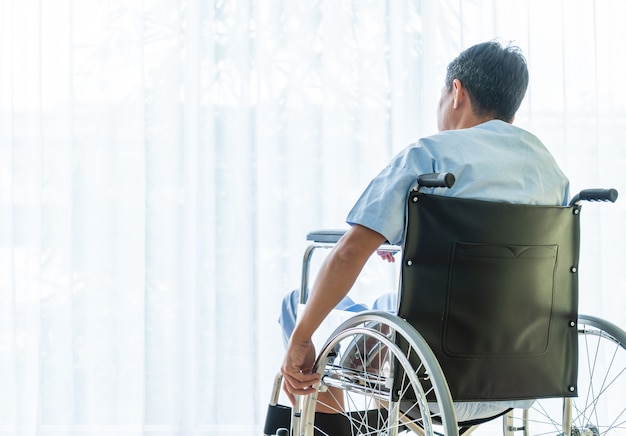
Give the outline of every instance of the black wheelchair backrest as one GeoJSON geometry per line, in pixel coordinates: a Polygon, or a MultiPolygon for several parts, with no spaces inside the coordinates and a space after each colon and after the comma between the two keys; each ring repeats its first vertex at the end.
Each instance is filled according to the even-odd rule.
{"type": "Polygon", "coordinates": [[[577,328],[580,204],[565,207],[520,205],[430,195],[414,191],[408,197],[407,230],[402,259],[399,316],[412,323],[433,349],[443,369],[455,401],[470,401],[575,396],[577,392],[577,328]]]}

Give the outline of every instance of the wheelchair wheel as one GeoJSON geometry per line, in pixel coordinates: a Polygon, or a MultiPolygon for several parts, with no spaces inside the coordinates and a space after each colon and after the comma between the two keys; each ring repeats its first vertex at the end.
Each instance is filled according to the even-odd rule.
{"type": "Polygon", "coordinates": [[[321,395],[315,394],[305,397],[302,412],[300,435],[394,435],[406,431],[413,431],[419,434],[432,435],[438,434],[459,435],[451,399],[445,378],[434,355],[422,337],[405,321],[393,315],[382,312],[367,312],[349,319],[336,330],[323,348],[318,358],[317,370],[323,376],[318,391],[331,393],[334,401],[331,407],[342,416],[346,424],[343,431],[338,432],[322,428],[316,421],[315,409],[318,402],[322,402],[321,395]]]}
{"type": "Polygon", "coordinates": [[[578,396],[572,399],[571,416],[564,412],[564,399],[549,399],[537,400],[532,408],[528,410],[525,418],[505,420],[504,435],[516,435],[523,431],[522,435],[565,435],[569,433],[573,436],[598,436],[605,435],[614,436],[626,434],[626,333],[618,327],[606,321],[590,316],[580,315],[578,323],[579,345],[578,396]]]}

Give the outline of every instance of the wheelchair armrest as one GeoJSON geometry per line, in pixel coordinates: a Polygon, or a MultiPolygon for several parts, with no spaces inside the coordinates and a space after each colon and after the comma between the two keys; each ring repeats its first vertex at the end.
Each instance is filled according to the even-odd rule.
{"type": "Polygon", "coordinates": [[[328,230],[317,230],[309,232],[306,237],[307,240],[315,242],[330,243],[334,243],[338,242],[341,237],[346,233],[347,229],[332,229],[328,230]]]}
{"type": "MultiPolygon", "coordinates": [[[[347,230],[335,229],[330,229],[326,230],[318,230],[312,231],[307,234],[306,239],[314,243],[331,244],[337,243],[342,236],[347,232],[347,230]]],[[[386,240],[380,247],[379,249],[385,251],[398,251],[400,247],[393,245],[389,244],[386,240]]]]}

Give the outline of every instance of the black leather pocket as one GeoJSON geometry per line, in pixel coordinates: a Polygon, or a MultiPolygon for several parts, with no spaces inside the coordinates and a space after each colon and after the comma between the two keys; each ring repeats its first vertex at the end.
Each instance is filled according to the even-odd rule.
{"type": "Polygon", "coordinates": [[[443,322],[442,349],[449,356],[491,358],[508,357],[517,355],[536,356],[546,351],[548,344],[554,294],[554,275],[556,264],[557,246],[528,246],[479,244],[456,242],[453,253],[443,322]],[[544,308],[539,314],[536,307],[544,308]]]}

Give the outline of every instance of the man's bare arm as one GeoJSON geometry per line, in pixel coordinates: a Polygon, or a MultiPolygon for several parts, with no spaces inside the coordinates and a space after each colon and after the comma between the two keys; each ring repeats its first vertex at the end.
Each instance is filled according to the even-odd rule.
{"type": "Polygon", "coordinates": [[[323,263],[317,276],[307,301],[306,307],[299,322],[294,331],[293,336],[297,339],[310,339],[313,333],[330,312],[347,294],[353,285],[365,264],[374,251],[385,241],[384,237],[375,231],[357,224],[351,227],[340,240],[323,263]]]}
{"type": "Polygon", "coordinates": [[[284,377],[284,388],[292,402],[295,394],[305,394],[313,392],[311,386],[316,383],[318,379],[317,375],[311,373],[315,357],[315,352],[311,339],[313,333],[331,311],[348,293],[365,264],[374,251],[385,241],[384,237],[375,231],[359,225],[354,225],[347,231],[324,261],[309,295],[307,303],[291,337],[281,371],[284,377]]]}

